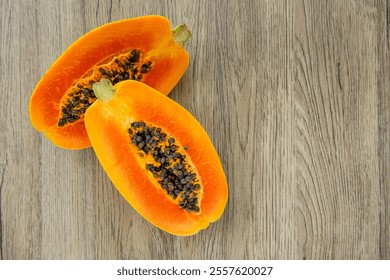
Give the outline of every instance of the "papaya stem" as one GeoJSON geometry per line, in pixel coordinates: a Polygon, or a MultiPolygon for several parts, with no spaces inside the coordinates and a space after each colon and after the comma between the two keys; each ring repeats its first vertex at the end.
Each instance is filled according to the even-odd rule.
{"type": "Polygon", "coordinates": [[[97,82],[92,85],[93,90],[96,97],[105,101],[108,101],[114,95],[115,91],[115,90],[110,80],[104,78],[99,82],[97,82]]]}
{"type": "Polygon", "coordinates": [[[185,24],[180,24],[173,29],[173,35],[174,39],[176,42],[184,45],[185,41],[186,43],[192,35],[192,34],[185,24]]]}

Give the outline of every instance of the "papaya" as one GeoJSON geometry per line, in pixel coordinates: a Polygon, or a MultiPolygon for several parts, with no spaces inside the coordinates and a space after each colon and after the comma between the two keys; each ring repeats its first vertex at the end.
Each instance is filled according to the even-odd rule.
{"type": "Polygon", "coordinates": [[[190,38],[191,33],[184,24],[179,25],[172,31],[169,20],[161,16],[145,16],[113,22],[101,26],[87,33],[76,41],[57,59],[38,83],[34,90],[30,99],[29,108],[30,119],[34,128],[41,132],[57,146],[68,149],[83,149],[91,146],[84,124],[85,111],[93,104],[96,99],[91,85],[105,77],[114,84],[124,80],[136,80],[144,83],[167,95],[181,78],[189,64],[189,55],[183,44],[190,38]]]}
{"type": "Polygon", "coordinates": [[[184,108],[168,97],[145,84],[138,81],[129,80],[118,83],[113,86],[109,80],[104,79],[93,86],[97,100],[90,106],[85,115],[86,130],[97,158],[113,184],[133,208],[148,221],[159,228],[171,234],[183,236],[195,234],[220,218],[225,208],[228,196],[227,181],[219,157],[208,135],[199,122],[184,108]]]}

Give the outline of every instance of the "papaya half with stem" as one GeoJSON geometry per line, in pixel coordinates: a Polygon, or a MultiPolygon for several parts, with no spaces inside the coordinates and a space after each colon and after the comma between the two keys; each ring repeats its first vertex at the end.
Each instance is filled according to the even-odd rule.
{"type": "Polygon", "coordinates": [[[77,40],[58,58],[39,82],[32,94],[29,105],[30,120],[35,128],[40,131],[56,145],[63,148],[72,149],[83,149],[91,146],[85,129],[84,120],[85,112],[96,99],[91,85],[105,77],[114,84],[124,80],[135,80],[140,81],[154,88],[164,94],[168,94],[180,79],[184,73],[189,63],[189,56],[183,45],[191,37],[191,33],[183,23],[171,31],[170,23],[167,18],[160,16],[145,16],[129,19],[113,22],[94,29],[77,40]]]}
{"type": "Polygon", "coordinates": [[[85,123],[88,135],[98,159],[111,181],[127,201],[149,222],[161,229],[175,235],[192,235],[220,218],[225,208],[228,196],[227,181],[218,155],[209,137],[198,121],[184,108],[171,99],[139,81],[124,81],[113,86],[109,80],[104,79],[93,86],[95,94],[98,98],[86,112],[85,123]]]}

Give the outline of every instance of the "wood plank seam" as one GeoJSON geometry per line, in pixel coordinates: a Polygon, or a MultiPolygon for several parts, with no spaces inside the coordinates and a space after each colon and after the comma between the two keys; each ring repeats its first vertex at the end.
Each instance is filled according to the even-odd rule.
{"type": "Polygon", "coordinates": [[[4,182],[5,173],[7,165],[8,165],[8,160],[6,156],[4,165],[1,172],[0,191],[0,260],[3,259],[4,254],[3,253],[3,224],[2,202],[2,194],[4,182]]]}
{"type": "Polygon", "coordinates": [[[386,0],[386,35],[387,47],[390,48],[389,35],[389,19],[390,15],[389,0],[386,0]]]}

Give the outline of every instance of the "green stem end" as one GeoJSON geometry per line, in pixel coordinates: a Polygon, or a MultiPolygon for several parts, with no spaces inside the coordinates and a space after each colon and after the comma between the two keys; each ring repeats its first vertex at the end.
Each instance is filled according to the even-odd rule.
{"type": "Polygon", "coordinates": [[[185,24],[180,24],[173,29],[173,36],[175,41],[180,44],[183,44],[189,40],[192,35],[192,34],[185,24]]]}
{"type": "Polygon", "coordinates": [[[100,82],[94,83],[92,87],[95,95],[96,97],[105,101],[108,101],[114,95],[115,91],[114,87],[111,82],[111,81],[105,78],[103,78],[100,82]]]}

